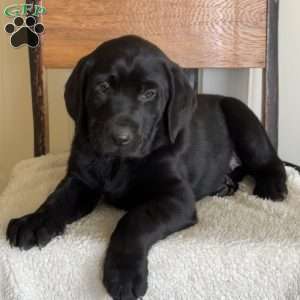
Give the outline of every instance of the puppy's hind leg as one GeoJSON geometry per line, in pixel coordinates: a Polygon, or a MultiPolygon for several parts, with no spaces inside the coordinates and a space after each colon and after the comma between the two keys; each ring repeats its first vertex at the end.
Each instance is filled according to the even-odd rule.
{"type": "Polygon", "coordinates": [[[254,114],[245,104],[238,100],[233,98],[224,97],[220,103],[235,150],[236,153],[241,161],[243,166],[248,174],[254,177],[256,184],[254,190],[254,194],[263,198],[269,198],[275,201],[283,200],[283,199],[287,193],[286,178],[286,174],[283,162],[279,158],[268,137],[266,132],[257,118],[254,114]]]}

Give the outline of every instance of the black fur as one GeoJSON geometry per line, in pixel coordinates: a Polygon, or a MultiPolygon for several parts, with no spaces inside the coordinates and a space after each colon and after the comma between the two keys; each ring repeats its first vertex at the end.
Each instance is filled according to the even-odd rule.
{"type": "Polygon", "coordinates": [[[153,44],[134,36],[126,36],[104,43],[89,55],[81,59],[66,84],[65,97],[67,109],[76,125],[74,138],[66,176],[42,206],[34,213],[11,221],[6,232],[11,245],[25,249],[46,245],[52,237],[62,233],[66,224],[77,220],[94,209],[102,195],[107,203],[128,211],[120,221],[113,232],[104,263],[104,285],[114,299],[136,299],[145,294],[147,287],[147,254],[154,243],[170,234],[196,223],[195,201],[207,195],[217,194],[221,195],[232,194],[237,189],[238,183],[245,174],[251,175],[256,181],[254,193],[259,196],[281,201],[287,192],[285,168],[273,148],[263,128],[253,113],[239,100],[222,96],[206,95],[196,95],[189,85],[181,68],[169,59],[153,44]],[[236,170],[231,163],[234,156],[238,166],[236,170]]]}

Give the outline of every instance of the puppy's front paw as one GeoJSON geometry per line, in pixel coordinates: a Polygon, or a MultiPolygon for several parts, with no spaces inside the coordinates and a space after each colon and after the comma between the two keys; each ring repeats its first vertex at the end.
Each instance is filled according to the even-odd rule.
{"type": "Polygon", "coordinates": [[[253,193],[259,197],[264,198],[270,199],[274,201],[283,201],[286,196],[288,192],[286,183],[285,178],[267,177],[266,177],[256,181],[256,185],[253,193]]]}
{"type": "Polygon", "coordinates": [[[147,257],[138,257],[135,255],[122,255],[112,254],[108,252],[104,265],[104,271],[103,282],[108,292],[114,300],[135,300],[141,298],[146,293],[147,287],[147,278],[148,274],[147,263],[147,257]]]}
{"type": "Polygon", "coordinates": [[[230,196],[234,194],[238,189],[239,186],[237,182],[234,182],[230,176],[226,175],[222,184],[218,189],[214,195],[221,197],[230,196]]]}
{"type": "Polygon", "coordinates": [[[35,213],[27,215],[17,219],[13,219],[9,222],[6,234],[7,238],[12,246],[18,247],[22,249],[27,250],[35,246],[44,247],[54,236],[61,234],[64,230],[65,226],[61,224],[48,212],[35,213]]]}

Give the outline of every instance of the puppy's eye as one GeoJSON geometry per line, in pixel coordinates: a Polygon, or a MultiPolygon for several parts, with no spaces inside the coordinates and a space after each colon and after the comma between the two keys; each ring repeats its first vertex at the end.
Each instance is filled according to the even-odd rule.
{"type": "Polygon", "coordinates": [[[110,84],[106,81],[104,81],[100,83],[98,87],[99,91],[103,94],[107,93],[110,88],[110,84]]]}
{"type": "Polygon", "coordinates": [[[139,96],[139,100],[143,102],[147,102],[152,100],[156,97],[157,93],[158,92],[154,89],[149,89],[144,92],[144,93],[139,96]]]}

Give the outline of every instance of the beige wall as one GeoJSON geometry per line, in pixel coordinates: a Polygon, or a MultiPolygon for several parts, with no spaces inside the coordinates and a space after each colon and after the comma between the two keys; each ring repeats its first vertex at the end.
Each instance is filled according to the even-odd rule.
{"type": "Polygon", "coordinates": [[[10,47],[8,36],[3,29],[8,20],[2,13],[4,6],[11,4],[11,1],[3,0],[1,2],[0,31],[0,189],[9,170],[15,163],[21,159],[27,158],[32,156],[32,145],[33,141],[31,103],[30,86],[28,64],[28,49],[25,47],[15,50],[10,47]]]}

